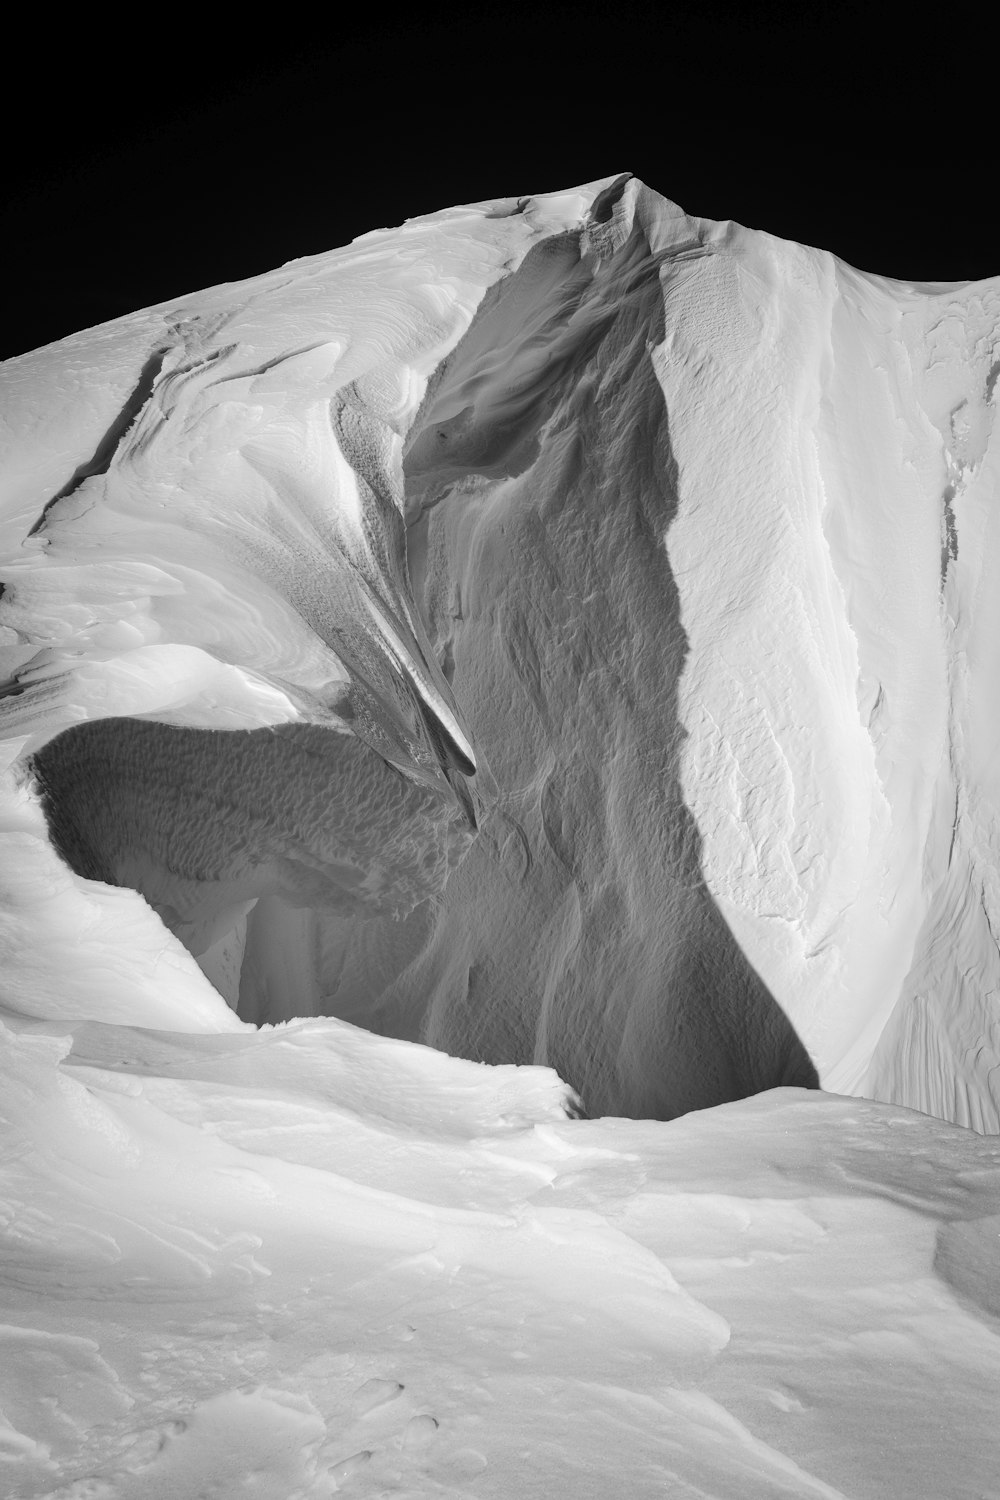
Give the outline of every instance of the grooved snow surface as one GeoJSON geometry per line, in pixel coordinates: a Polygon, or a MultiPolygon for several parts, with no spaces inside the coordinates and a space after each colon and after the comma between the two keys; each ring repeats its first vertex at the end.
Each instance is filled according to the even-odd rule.
{"type": "Polygon", "coordinates": [[[688,216],[631,178],[449,210],[252,280],[165,303],[4,366],[0,640],[0,1494],[6,1497],[401,1496],[983,1497],[996,1493],[1000,1306],[1000,1146],[1000,1102],[997,828],[997,396],[1000,284],[912,287],[856,272],[823,253],[688,216]]]}

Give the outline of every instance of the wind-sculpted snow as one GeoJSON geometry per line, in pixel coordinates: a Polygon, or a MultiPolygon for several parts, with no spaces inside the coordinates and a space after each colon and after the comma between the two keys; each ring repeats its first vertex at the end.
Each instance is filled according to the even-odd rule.
{"type": "Polygon", "coordinates": [[[998,979],[996,726],[998,717],[993,579],[1000,565],[989,521],[997,499],[994,372],[1000,353],[1000,284],[914,288],[862,275],[818,253],[755,240],[740,259],[715,257],[681,305],[672,336],[656,361],[674,424],[685,499],[667,545],[683,587],[690,653],[682,690],[687,745],[685,787],[706,846],[705,875],[734,931],[809,1043],[827,1086],[906,1102],[991,1132],[1000,1129],[996,1005],[998,979]],[[726,322],[699,316],[709,298],[729,306],[726,322]],[[746,361],[737,389],[722,362],[746,361]]]}
{"type": "Polygon", "coordinates": [[[850,270],[823,253],[687,216],[630,178],[567,193],[448,211],[234,287],[217,288],[71,339],[6,366],[9,442],[0,643],[9,685],[1,716],[17,783],[31,770],[57,847],[77,875],[139,890],[243,1017],[256,1021],[327,1012],[485,1060],[553,1062],[582,1094],[589,1111],[663,1115],[813,1076],[805,1045],[827,1084],[909,1102],[984,1129],[999,1129],[994,999],[998,986],[991,508],[996,486],[997,285],[909,287],[850,270]]]}
{"type": "Polygon", "coordinates": [[[478,1059],[554,1063],[593,1111],[668,1116],[779,1083],[823,1081],[913,1103],[985,1129],[998,1129],[993,997],[998,987],[991,504],[996,485],[997,285],[905,287],[851,270],[822,253],[690,217],[627,177],[568,193],[448,211],[242,284],[184,298],[10,363],[6,373],[9,440],[1,646],[9,687],[1,712],[15,783],[43,799],[53,843],[79,877],[139,891],[247,1020],[329,1012],[478,1059]]]}
{"type": "Polygon", "coordinates": [[[658,254],[623,206],[624,178],[599,195],[547,199],[504,218],[472,212],[442,258],[440,222],[373,246],[371,258],[346,252],[237,291],[208,293],[159,320],[135,319],[137,371],[118,414],[42,509],[5,572],[10,686],[2,718],[41,794],[54,846],[79,877],[139,891],[244,1018],[260,1021],[327,1012],[489,1061],[553,1061],[592,1111],[668,1116],[782,1083],[814,1084],[815,1072],[791,1026],[732,939],[700,877],[698,833],[679,793],[676,689],[686,645],[664,539],[676,506],[676,465],[648,347],[663,337],[658,254]],[[503,554],[489,557],[472,530],[483,496],[467,502],[467,484],[485,486],[503,554]],[[442,609],[475,592],[482,596],[457,653],[442,609]],[[436,565],[438,509],[461,533],[443,569],[436,565]],[[477,857],[446,893],[446,882],[482,828],[477,857]],[[431,646],[409,574],[436,635],[431,646]]]}
{"type": "Polygon", "coordinates": [[[997,544],[994,538],[999,285],[908,287],[854,271],[822,253],[691,216],[622,176],[563,193],[454,208],[242,283],[176,299],[5,365],[0,579],[0,1490],[18,1499],[363,1495],[819,1497],[988,1494],[996,1472],[998,1154],[994,1142],[889,1104],[821,1095],[823,1084],[998,1131],[997,544]]]}
{"type": "Polygon", "coordinates": [[[755,1500],[942,1495],[961,1500],[991,1493],[999,1455],[994,1414],[1000,1354],[987,1260],[1000,1206],[997,1144],[911,1112],[785,1090],[671,1123],[565,1120],[565,1090],[546,1069],[481,1067],[322,1019],[213,1037],[86,1023],[5,1028],[4,1319],[0,1326],[0,1470],[6,1496],[162,1500],[205,1494],[297,1500],[338,1493],[520,1497],[672,1493],[755,1500]]]}

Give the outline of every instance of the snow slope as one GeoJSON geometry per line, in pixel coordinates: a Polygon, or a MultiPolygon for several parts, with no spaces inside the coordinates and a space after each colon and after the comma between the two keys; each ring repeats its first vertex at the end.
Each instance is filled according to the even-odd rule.
{"type": "Polygon", "coordinates": [[[905,287],[739,226],[697,220],[625,176],[562,193],[450,209],[240,284],[178,298],[4,365],[0,595],[0,1496],[412,1495],[987,1496],[997,1469],[1000,1165],[999,1130],[997,1079],[994,492],[999,285],[905,287]]]}
{"type": "Polygon", "coordinates": [[[247,282],[181,298],[8,363],[0,652],[10,689],[0,721],[17,768],[31,763],[46,790],[54,841],[78,875],[139,890],[245,1019],[329,1013],[482,1060],[551,1063],[581,1092],[589,1112],[663,1116],[812,1076],[803,1043],[826,1086],[915,1105],[980,1129],[998,1130],[995,722],[991,504],[996,487],[997,285],[910,287],[859,273],[821,252],[689,216],[633,179],[619,177],[570,192],[448,210],[247,282]]]}
{"type": "Polygon", "coordinates": [[[1000,1340],[995,1263],[1000,1204],[998,1143],[891,1106],[786,1090],[663,1123],[565,1120],[559,1082],[545,1069],[487,1068],[323,1020],[212,1037],[85,1023],[5,1030],[4,1316],[0,1331],[0,1494],[66,1500],[191,1500],[205,1494],[291,1500],[331,1495],[659,1497],[982,1497],[995,1491],[1000,1340]]]}

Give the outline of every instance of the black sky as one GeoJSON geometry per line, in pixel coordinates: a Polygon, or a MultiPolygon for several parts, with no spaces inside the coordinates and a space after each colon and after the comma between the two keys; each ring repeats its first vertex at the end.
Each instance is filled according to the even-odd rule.
{"type": "Polygon", "coordinates": [[[353,16],[328,10],[231,12],[227,24],[194,14],[147,13],[114,34],[93,32],[92,11],[67,27],[42,16],[21,56],[23,97],[8,91],[5,104],[5,206],[2,227],[7,297],[0,356],[9,356],[145,305],[340,245],[359,233],[463,201],[552,190],[629,170],[694,214],[731,219],[826,248],[865,269],[917,280],[968,279],[1000,272],[992,215],[982,205],[993,193],[992,135],[986,118],[989,90],[973,86],[982,61],[966,31],[959,69],[943,15],[937,31],[918,34],[915,10],[898,23],[878,6],[738,5],[725,0],[673,4],[535,5],[516,2],[454,12],[428,6],[401,12],[360,5],[353,16]]]}

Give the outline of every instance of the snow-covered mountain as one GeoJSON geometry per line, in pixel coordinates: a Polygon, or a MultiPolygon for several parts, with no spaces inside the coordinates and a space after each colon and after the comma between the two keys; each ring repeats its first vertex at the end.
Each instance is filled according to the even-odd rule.
{"type": "Polygon", "coordinates": [[[997,601],[999,282],[905,286],[743,227],[695,219],[627,175],[573,190],[449,209],[253,279],[174,300],[11,361],[0,370],[4,445],[0,543],[0,983],[4,1327],[0,1328],[0,1484],[19,1497],[378,1494],[587,1495],[984,1495],[995,1471],[1000,1161],[995,1144],[942,1121],[1000,1133],[997,601]]]}

